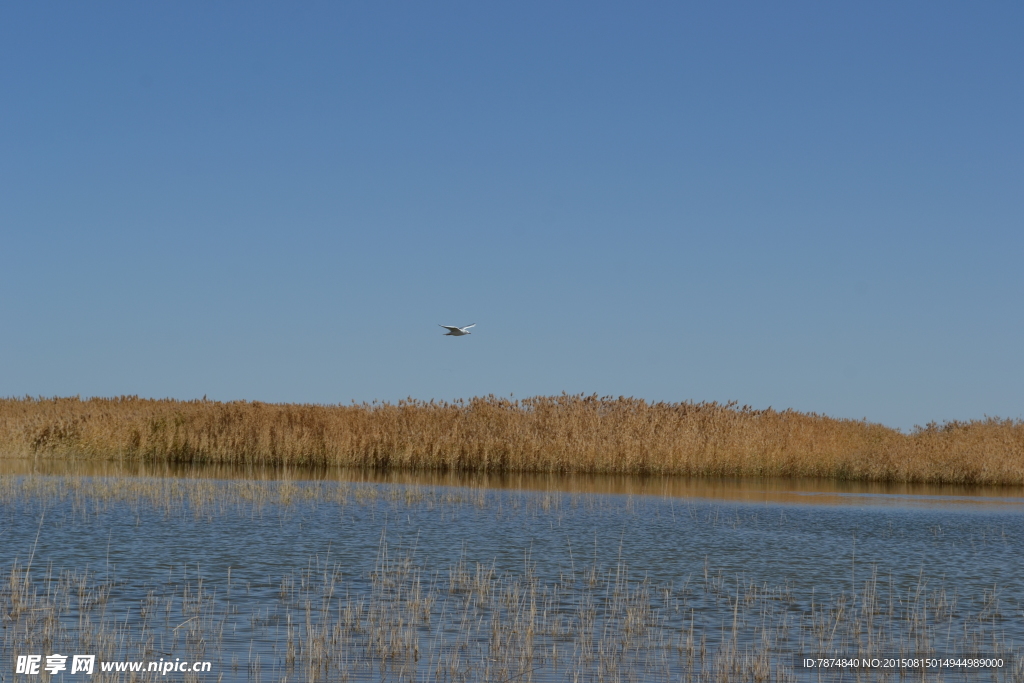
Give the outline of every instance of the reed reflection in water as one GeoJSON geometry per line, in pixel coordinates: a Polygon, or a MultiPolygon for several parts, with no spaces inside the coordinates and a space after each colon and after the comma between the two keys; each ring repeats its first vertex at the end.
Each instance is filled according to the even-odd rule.
{"type": "Polygon", "coordinates": [[[432,486],[589,494],[651,496],[745,502],[839,505],[953,506],[958,505],[1024,508],[1024,487],[884,482],[838,481],[833,479],[783,478],[743,478],[542,473],[500,473],[381,470],[323,467],[244,466],[229,464],[188,464],[85,460],[0,458],[0,475],[34,475],[92,477],[164,477],[194,479],[236,479],[266,481],[307,481],[432,486]]]}

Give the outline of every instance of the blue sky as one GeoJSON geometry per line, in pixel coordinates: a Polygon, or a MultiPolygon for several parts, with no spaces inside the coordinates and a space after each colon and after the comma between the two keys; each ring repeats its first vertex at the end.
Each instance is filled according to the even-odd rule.
{"type": "Polygon", "coordinates": [[[0,395],[121,395],[337,403],[352,401],[591,392],[663,400],[724,400],[862,418],[904,428],[934,420],[1024,416],[1024,267],[1024,6],[1018,3],[487,3],[38,3],[6,3],[0,10],[0,355],[0,395]],[[445,338],[437,324],[479,324],[471,337],[445,338]]]}

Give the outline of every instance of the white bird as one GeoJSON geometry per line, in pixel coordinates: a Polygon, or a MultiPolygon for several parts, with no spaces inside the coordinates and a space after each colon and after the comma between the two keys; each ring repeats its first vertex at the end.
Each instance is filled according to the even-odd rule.
{"type": "Polygon", "coordinates": [[[438,325],[440,326],[448,330],[449,330],[444,336],[460,336],[472,334],[468,330],[476,325],[475,323],[464,327],[447,326],[443,325],[438,325]]]}

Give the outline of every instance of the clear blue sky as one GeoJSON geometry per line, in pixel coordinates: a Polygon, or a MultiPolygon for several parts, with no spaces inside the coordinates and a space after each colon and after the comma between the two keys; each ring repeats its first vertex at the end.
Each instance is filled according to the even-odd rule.
{"type": "Polygon", "coordinates": [[[0,7],[0,395],[119,395],[335,403],[351,401],[592,392],[660,400],[730,400],[876,421],[904,428],[932,420],[1024,416],[1024,6],[1020,3],[254,3],[31,3],[0,7]],[[446,338],[437,324],[479,324],[470,337],[446,338]]]}

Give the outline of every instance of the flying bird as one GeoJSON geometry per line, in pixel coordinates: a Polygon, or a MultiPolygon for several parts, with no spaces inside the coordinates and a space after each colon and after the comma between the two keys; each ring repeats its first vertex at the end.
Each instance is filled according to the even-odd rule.
{"type": "Polygon", "coordinates": [[[472,334],[468,330],[476,325],[475,323],[464,327],[447,326],[443,325],[438,325],[441,326],[449,331],[443,336],[460,336],[472,334]]]}

